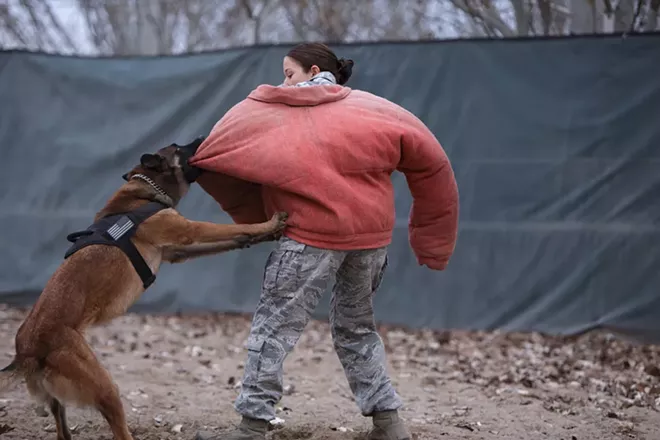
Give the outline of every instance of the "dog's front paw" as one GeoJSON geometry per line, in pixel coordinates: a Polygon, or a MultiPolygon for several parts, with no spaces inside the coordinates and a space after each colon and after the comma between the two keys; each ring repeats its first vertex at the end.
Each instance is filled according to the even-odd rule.
{"type": "Polygon", "coordinates": [[[286,226],[286,222],[288,218],[288,213],[284,212],[279,212],[274,214],[270,221],[274,223],[273,233],[274,232],[275,233],[283,230],[286,226]]]}

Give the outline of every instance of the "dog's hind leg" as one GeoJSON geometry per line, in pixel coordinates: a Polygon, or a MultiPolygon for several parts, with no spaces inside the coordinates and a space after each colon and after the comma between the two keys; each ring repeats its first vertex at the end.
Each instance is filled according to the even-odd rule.
{"type": "Polygon", "coordinates": [[[57,440],[72,440],[72,436],[67,423],[65,407],[54,397],[50,397],[49,402],[49,407],[55,419],[57,436],[57,440]]]}
{"type": "MultiPolygon", "coordinates": [[[[44,371],[39,370],[36,366],[38,364],[34,359],[30,359],[24,362],[28,365],[28,374],[25,375],[27,389],[29,393],[38,403],[38,408],[43,409],[44,405],[48,406],[55,420],[57,436],[57,440],[73,440],[66,419],[66,414],[64,406],[45,389],[49,387],[48,381],[44,381],[44,371]]],[[[46,412],[45,416],[49,416],[46,412]]]]}
{"type": "Polygon", "coordinates": [[[44,380],[44,385],[49,394],[61,402],[74,402],[79,405],[95,407],[103,416],[109,425],[115,440],[134,440],[128,428],[124,411],[118,389],[107,370],[101,365],[82,335],[71,329],[61,331],[67,335],[62,335],[60,348],[50,353],[46,359],[46,372],[44,380]]]}

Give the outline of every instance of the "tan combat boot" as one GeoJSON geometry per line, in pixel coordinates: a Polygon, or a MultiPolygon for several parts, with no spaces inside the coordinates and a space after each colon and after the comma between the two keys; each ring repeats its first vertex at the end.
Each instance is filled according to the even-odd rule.
{"type": "Polygon", "coordinates": [[[222,434],[218,434],[203,432],[198,432],[194,440],[265,440],[268,427],[268,422],[264,420],[253,419],[245,417],[243,417],[241,422],[237,428],[227,433],[222,434]]]}
{"type": "Polygon", "coordinates": [[[403,422],[399,417],[397,410],[390,411],[374,412],[372,416],[374,428],[369,433],[366,440],[411,440],[412,438],[410,433],[403,422]]]}

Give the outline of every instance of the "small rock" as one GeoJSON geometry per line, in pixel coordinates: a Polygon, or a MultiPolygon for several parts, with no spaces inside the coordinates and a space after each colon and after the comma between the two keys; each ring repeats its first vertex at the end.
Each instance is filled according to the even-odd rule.
{"type": "Polygon", "coordinates": [[[336,431],[344,433],[349,432],[353,432],[353,429],[351,428],[349,428],[341,426],[334,428],[336,427],[330,428],[334,431],[336,431]]]}
{"type": "Polygon", "coordinates": [[[285,420],[278,417],[273,418],[275,419],[270,420],[269,424],[276,426],[283,425],[285,421],[285,420]]]}
{"type": "Polygon", "coordinates": [[[295,386],[292,384],[291,384],[283,387],[283,394],[286,395],[292,395],[295,391],[295,386]]]}
{"type": "Polygon", "coordinates": [[[177,424],[172,427],[171,432],[176,433],[181,433],[182,431],[183,425],[181,424],[177,424]]]}
{"type": "Polygon", "coordinates": [[[44,427],[44,431],[49,433],[56,432],[56,426],[51,424],[49,424],[44,427]]]}

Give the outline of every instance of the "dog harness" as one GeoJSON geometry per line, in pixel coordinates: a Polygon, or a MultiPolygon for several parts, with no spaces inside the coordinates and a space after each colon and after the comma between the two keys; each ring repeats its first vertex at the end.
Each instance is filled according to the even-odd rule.
{"type": "Polygon", "coordinates": [[[150,202],[132,211],[108,216],[103,218],[91,225],[85,230],[72,233],[67,236],[67,240],[74,243],[65,254],[65,259],[82,249],[91,245],[105,245],[118,247],[126,254],[142,281],[145,289],[149,287],[155,280],[155,276],[131,240],[140,224],[161,210],[169,208],[169,206],[159,202],[150,202]]]}

